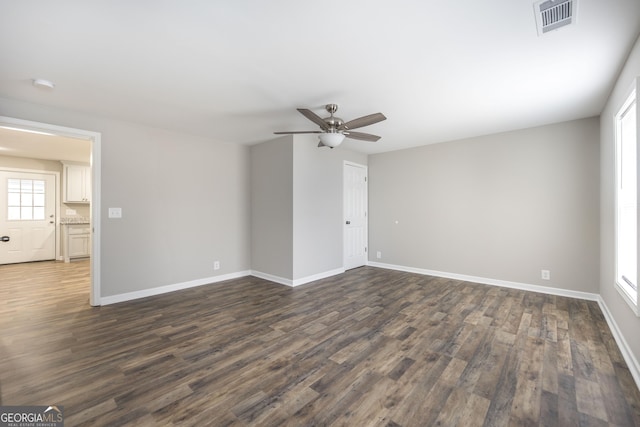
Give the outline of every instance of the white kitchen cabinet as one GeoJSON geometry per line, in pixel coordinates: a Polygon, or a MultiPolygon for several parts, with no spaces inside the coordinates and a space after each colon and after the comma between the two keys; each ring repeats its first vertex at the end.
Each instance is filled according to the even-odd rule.
{"type": "Polygon", "coordinates": [[[91,248],[91,228],[89,224],[67,224],[65,227],[66,231],[63,242],[64,246],[64,262],[70,262],[71,259],[76,258],[89,257],[91,248]]]}
{"type": "Polygon", "coordinates": [[[89,166],[63,163],[63,203],[90,203],[91,199],[91,169],[89,166]]]}

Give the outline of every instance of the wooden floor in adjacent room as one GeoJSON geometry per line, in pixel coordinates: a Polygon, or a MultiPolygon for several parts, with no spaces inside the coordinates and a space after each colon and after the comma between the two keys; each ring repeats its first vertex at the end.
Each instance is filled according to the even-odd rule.
{"type": "Polygon", "coordinates": [[[89,266],[87,261],[67,264],[52,262],[0,266],[0,405],[63,405],[66,426],[168,425],[229,426],[371,426],[640,426],[640,394],[608,328],[597,303],[381,269],[365,267],[294,289],[249,277],[114,305],[93,308],[88,305],[89,266]]]}

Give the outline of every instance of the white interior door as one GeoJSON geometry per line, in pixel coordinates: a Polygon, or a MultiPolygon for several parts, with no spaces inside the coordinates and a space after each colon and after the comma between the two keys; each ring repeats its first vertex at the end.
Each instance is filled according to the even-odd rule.
{"type": "Polygon", "coordinates": [[[0,171],[0,264],[6,264],[55,259],[55,240],[56,225],[55,210],[56,177],[52,174],[4,171],[0,171]]]}
{"type": "Polygon", "coordinates": [[[343,190],[344,196],[344,269],[350,269],[365,265],[367,262],[368,229],[367,212],[367,196],[368,192],[367,177],[367,170],[366,166],[349,163],[345,163],[343,172],[344,186],[343,190]]]}

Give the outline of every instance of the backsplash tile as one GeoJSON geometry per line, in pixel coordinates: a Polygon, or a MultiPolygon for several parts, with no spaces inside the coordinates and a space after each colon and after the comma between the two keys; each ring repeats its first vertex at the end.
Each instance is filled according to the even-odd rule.
{"type": "Polygon", "coordinates": [[[89,224],[90,222],[90,218],[88,217],[61,217],[60,219],[60,223],[63,224],[89,224]]]}

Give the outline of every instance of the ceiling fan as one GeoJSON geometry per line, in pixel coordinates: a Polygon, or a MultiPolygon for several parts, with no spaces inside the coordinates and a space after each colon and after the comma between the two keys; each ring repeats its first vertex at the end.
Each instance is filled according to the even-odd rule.
{"type": "Polygon", "coordinates": [[[382,113],[376,113],[345,122],[340,118],[333,116],[338,108],[338,104],[327,104],[325,107],[330,116],[325,118],[322,118],[310,110],[300,108],[296,109],[308,119],[320,126],[320,131],[296,131],[274,132],[274,134],[297,134],[314,133],[319,134],[320,141],[318,147],[326,146],[333,148],[341,144],[345,137],[353,139],[368,141],[373,142],[378,141],[381,137],[376,135],[360,132],[355,132],[351,130],[367,126],[387,119],[382,113]]]}

